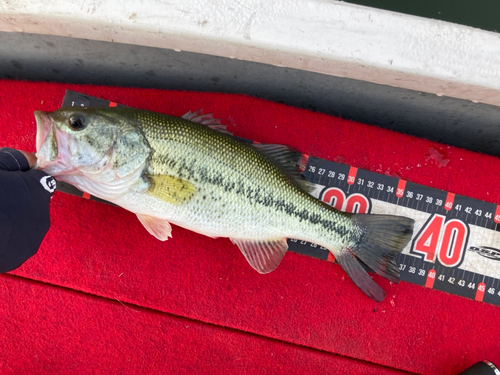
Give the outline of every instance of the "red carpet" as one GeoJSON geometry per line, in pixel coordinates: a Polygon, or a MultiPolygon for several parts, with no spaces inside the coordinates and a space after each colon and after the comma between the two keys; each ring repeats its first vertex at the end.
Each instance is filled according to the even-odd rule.
{"type": "MultiPolygon", "coordinates": [[[[251,269],[237,248],[226,239],[213,240],[177,227],[173,227],[173,238],[163,244],[150,236],[133,215],[119,208],[56,192],[51,205],[52,226],[37,255],[11,274],[0,276],[0,373],[111,373],[184,373],[205,372],[270,373],[398,373],[402,371],[430,374],[455,374],[476,362],[485,359],[500,364],[500,308],[406,283],[395,285],[375,276],[389,296],[381,303],[372,301],[356,288],[337,265],[288,252],[278,269],[267,275],[260,275],[251,269]]],[[[332,117],[244,96],[232,95],[5,81],[0,81],[0,133],[1,145],[34,151],[36,129],[33,113],[36,109],[51,111],[59,108],[66,88],[131,106],[180,116],[189,110],[203,109],[222,119],[236,135],[262,142],[288,144],[307,154],[382,173],[395,174],[406,180],[500,204],[500,159],[475,153],[332,117]],[[429,155],[436,149],[450,161],[444,164],[429,155]]]]}

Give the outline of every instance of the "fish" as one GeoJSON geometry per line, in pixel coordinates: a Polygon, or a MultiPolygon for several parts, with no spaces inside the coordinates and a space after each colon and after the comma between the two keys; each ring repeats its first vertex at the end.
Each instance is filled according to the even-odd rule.
{"type": "Polygon", "coordinates": [[[301,154],[291,147],[274,144],[249,144],[237,139],[214,116],[191,111],[180,117],[125,107],[68,107],[51,112],[35,111],[37,127],[36,143],[37,167],[58,180],[68,183],[87,193],[133,212],[150,234],[163,241],[171,237],[173,224],[213,238],[229,238],[240,250],[250,265],[260,274],[267,274],[277,267],[288,250],[287,239],[291,238],[317,244],[327,249],[357,286],[375,301],[382,301],[386,294],[367,272],[367,268],[393,282],[399,282],[399,273],[394,257],[403,250],[412,237],[414,220],[403,216],[342,213],[311,195],[311,186],[301,175],[297,167],[301,154]]]}

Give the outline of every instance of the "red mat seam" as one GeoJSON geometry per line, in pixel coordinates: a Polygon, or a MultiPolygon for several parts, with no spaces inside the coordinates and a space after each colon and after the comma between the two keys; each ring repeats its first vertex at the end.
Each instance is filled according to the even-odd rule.
{"type": "Polygon", "coordinates": [[[119,299],[91,293],[81,290],[26,277],[10,274],[2,274],[1,276],[17,280],[21,282],[26,281],[32,282],[46,286],[85,295],[90,297],[107,301],[111,303],[119,303],[123,306],[132,310],[136,308],[177,318],[185,319],[191,321],[212,326],[246,335],[250,335],[271,340],[295,347],[322,353],[336,357],[340,357],[368,364],[373,366],[400,371],[403,373],[412,374],[417,374],[419,373],[409,372],[399,368],[388,366],[382,364],[336,353],[334,353],[321,349],[303,345],[273,337],[264,335],[227,326],[220,325],[189,317],[159,310],[149,307],[140,305],[133,303],[120,301],[119,299]]]}

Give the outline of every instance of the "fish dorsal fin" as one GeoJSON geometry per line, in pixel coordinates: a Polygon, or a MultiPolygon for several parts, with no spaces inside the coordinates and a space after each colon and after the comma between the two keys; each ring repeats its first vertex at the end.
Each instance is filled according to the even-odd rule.
{"type": "Polygon", "coordinates": [[[232,242],[237,245],[251,266],[259,273],[264,274],[271,272],[278,266],[285,254],[288,248],[286,239],[279,239],[267,241],[246,240],[236,239],[231,239],[232,242]]]}
{"type": "Polygon", "coordinates": [[[168,221],[147,215],[141,214],[136,214],[139,220],[148,231],[151,235],[155,236],[158,240],[164,241],[171,237],[172,237],[171,232],[172,231],[170,223],[168,221]]]}
{"type": "Polygon", "coordinates": [[[314,185],[303,179],[297,167],[302,156],[302,154],[293,148],[288,146],[277,144],[262,144],[256,143],[251,145],[280,167],[297,186],[303,190],[309,193],[313,191],[314,185]]]}
{"type": "Polygon", "coordinates": [[[230,135],[234,134],[227,130],[227,126],[222,124],[219,119],[214,118],[212,113],[207,114],[203,114],[202,109],[194,112],[189,111],[183,115],[181,117],[187,120],[205,125],[206,125],[214,130],[230,135]]]}
{"type": "Polygon", "coordinates": [[[188,181],[183,179],[167,175],[149,175],[148,178],[150,182],[150,186],[148,190],[148,194],[160,199],[171,204],[180,204],[187,203],[197,191],[196,187],[188,181]]]}

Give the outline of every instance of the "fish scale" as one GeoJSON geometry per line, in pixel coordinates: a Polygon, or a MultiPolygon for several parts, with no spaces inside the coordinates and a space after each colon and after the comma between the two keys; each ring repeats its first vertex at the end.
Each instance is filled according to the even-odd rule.
{"type": "Polygon", "coordinates": [[[411,237],[414,220],[402,217],[382,215],[356,215],[343,213],[316,199],[302,189],[303,183],[297,170],[293,171],[290,167],[297,164],[297,154],[288,148],[276,145],[248,145],[225,133],[220,125],[206,125],[196,122],[196,114],[190,115],[192,120],[127,108],[64,108],[51,113],[35,112],[38,126],[37,139],[37,153],[40,167],[58,179],[72,184],[84,191],[134,212],[149,232],[163,241],[171,236],[171,223],[211,237],[228,237],[237,245],[252,267],[261,273],[269,273],[277,267],[287,250],[287,237],[319,244],[329,250],[356,284],[372,298],[379,301],[386,295],[366,272],[362,263],[392,281],[397,281],[399,276],[394,260],[395,254],[402,250],[411,237]],[[54,146],[54,137],[47,134],[55,134],[57,141],[54,146]]]}
{"type": "MultiPolygon", "coordinates": [[[[244,218],[248,218],[248,209],[259,204],[266,206],[265,198],[259,199],[260,195],[266,197],[268,202],[274,202],[274,209],[279,201],[284,202],[283,197],[273,198],[273,188],[280,192],[282,196],[291,195],[290,191],[282,191],[282,189],[294,189],[297,196],[296,202],[288,203],[292,206],[288,213],[302,211],[303,215],[297,214],[299,221],[305,220],[304,215],[320,202],[294,187],[277,167],[255,150],[223,134],[215,134],[206,127],[192,123],[188,125],[200,128],[194,130],[184,127],[175,126],[166,127],[158,126],[159,115],[138,117],[143,124],[143,130],[153,149],[169,149],[168,153],[153,152],[150,162],[150,169],[153,174],[162,174],[166,173],[180,178],[184,178],[197,185],[198,190],[202,195],[206,185],[215,186],[213,193],[219,196],[215,202],[222,200],[226,213],[232,209],[232,219],[239,212],[244,212],[244,218]],[[169,155],[192,155],[191,159],[181,158],[182,162],[176,164],[176,168],[166,168],[169,164],[169,155]],[[208,153],[213,160],[209,163],[197,161],[208,153]],[[254,176],[257,169],[263,171],[258,176],[254,176]],[[220,187],[224,188],[224,196],[220,196],[220,187]],[[235,189],[235,196],[231,197],[228,194],[235,189]],[[148,122],[154,126],[148,127],[148,122]],[[208,169],[207,164],[213,167],[208,169]]],[[[190,206],[195,209],[200,205],[196,201],[195,204],[181,208],[175,214],[185,216],[184,210],[189,210],[190,206]]],[[[282,232],[283,228],[272,228],[282,232]]],[[[282,220],[274,221],[283,223],[282,220]]]]}

